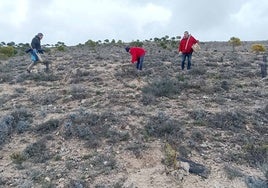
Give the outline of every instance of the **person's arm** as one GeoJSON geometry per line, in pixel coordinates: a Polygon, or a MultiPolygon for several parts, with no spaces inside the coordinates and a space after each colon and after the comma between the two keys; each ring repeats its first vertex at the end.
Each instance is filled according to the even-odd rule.
{"type": "Polygon", "coordinates": [[[132,55],[131,63],[135,63],[133,62],[137,61],[137,55],[134,53],[130,55],[132,55]]]}

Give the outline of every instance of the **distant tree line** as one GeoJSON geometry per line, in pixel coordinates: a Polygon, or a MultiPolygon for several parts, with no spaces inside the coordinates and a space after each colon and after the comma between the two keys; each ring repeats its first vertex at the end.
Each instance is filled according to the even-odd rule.
{"type": "MultiPolygon", "coordinates": [[[[167,35],[165,36],[160,38],[154,37],[156,38],[151,38],[148,40],[141,41],[139,40],[135,40],[129,43],[130,46],[135,46],[142,47],[145,41],[146,42],[154,42],[160,47],[164,49],[168,49],[170,50],[176,48],[179,44],[181,37],[182,36],[170,37],[167,35]]],[[[30,47],[29,43],[24,43],[26,44],[21,43],[17,44],[14,42],[10,42],[6,43],[1,41],[0,46],[0,59],[6,59],[15,55],[18,54],[20,55],[24,53],[24,51],[30,47]]],[[[110,40],[106,39],[102,41],[100,40],[96,41],[89,39],[83,44],[80,43],[76,46],[86,45],[94,48],[95,46],[103,44],[121,45],[125,43],[121,40],[116,41],[115,39],[110,40]]],[[[58,41],[57,43],[53,45],[48,44],[44,45],[43,46],[48,49],[53,47],[57,49],[59,51],[65,51],[67,46],[66,46],[64,42],[58,41]]],[[[236,47],[240,46],[242,44],[241,40],[237,37],[231,37],[229,41],[228,41],[232,47],[232,51],[234,52],[236,47]]],[[[258,53],[265,52],[266,50],[265,46],[261,44],[253,44],[251,47],[252,52],[258,53]]]]}

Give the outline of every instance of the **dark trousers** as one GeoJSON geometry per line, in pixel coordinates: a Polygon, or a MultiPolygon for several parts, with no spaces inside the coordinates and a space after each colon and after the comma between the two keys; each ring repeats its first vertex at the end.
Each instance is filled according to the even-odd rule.
{"type": "Polygon", "coordinates": [[[137,62],[136,67],[138,70],[142,70],[143,63],[144,59],[144,56],[142,56],[138,58],[137,62]]]}
{"type": "Polygon", "coordinates": [[[187,58],[188,63],[187,64],[187,69],[189,70],[191,67],[191,63],[192,53],[182,53],[182,59],[181,66],[182,70],[184,70],[186,58],[187,58]]]}

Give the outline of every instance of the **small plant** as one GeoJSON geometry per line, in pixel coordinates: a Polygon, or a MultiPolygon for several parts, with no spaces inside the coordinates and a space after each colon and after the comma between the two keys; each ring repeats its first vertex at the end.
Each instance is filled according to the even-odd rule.
{"type": "Polygon", "coordinates": [[[261,144],[254,143],[250,143],[243,146],[243,150],[245,151],[245,158],[248,162],[250,164],[254,166],[257,166],[258,164],[262,164],[266,162],[268,159],[268,144],[259,143],[261,144]]]}
{"type": "Polygon", "coordinates": [[[174,167],[172,168],[177,169],[177,154],[176,150],[173,149],[170,144],[166,143],[165,145],[164,152],[165,157],[164,160],[164,164],[168,166],[169,167],[174,167]]]}
{"type": "Polygon", "coordinates": [[[62,160],[62,157],[60,155],[56,155],[53,159],[55,160],[53,161],[58,161],[62,160]]]}
{"type": "Polygon", "coordinates": [[[50,159],[51,157],[49,151],[46,146],[45,140],[43,139],[41,139],[36,142],[29,145],[24,149],[22,155],[25,156],[26,159],[29,160],[34,163],[42,163],[50,159]]]}
{"type": "Polygon", "coordinates": [[[13,163],[18,164],[20,164],[26,160],[25,156],[18,152],[15,152],[11,154],[10,157],[13,163]]]}
{"type": "Polygon", "coordinates": [[[199,130],[194,130],[191,135],[191,137],[194,141],[199,142],[201,142],[205,140],[205,137],[203,132],[199,130]]]}
{"type": "Polygon", "coordinates": [[[251,46],[251,50],[256,53],[265,52],[266,50],[265,46],[261,44],[254,44],[251,46]]]}
{"type": "Polygon", "coordinates": [[[72,96],[72,97],[74,100],[79,99],[85,99],[87,97],[88,93],[85,87],[81,84],[72,84],[70,87],[70,91],[69,91],[72,96]]]}
{"type": "Polygon", "coordinates": [[[244,175],[240,170],[229,165],[225,165],[224,168],[223,168],[228,178],[228,179],[232,180],[238,177],[243,177],[244,175]]]}
{"type": "Polygon", "coordinates": [[[146,105],[150,105],[155,103],[156,101],[156,99],[154,95],[149,93],[147,94],[143,94],[141,100],[142,104],[146,106],[146,105]]]}
{"type": "Polygon", "coordinates": [[[89,159],[90,164],[95,168],[93,169],[99,172],[99,173],[110,174],[110,170],[111,171],[117,168],[116,164],[116,160],[113,155],[110,155],[98,154],[89,159]]]}
{"type": "Polygon", "coordinates": [[[36,126],[35,129],[36,132],[42,134],[50,133],[56,130],[59,126],[59,120],[57,119],[51,119],[43,123],[36,126]]]}

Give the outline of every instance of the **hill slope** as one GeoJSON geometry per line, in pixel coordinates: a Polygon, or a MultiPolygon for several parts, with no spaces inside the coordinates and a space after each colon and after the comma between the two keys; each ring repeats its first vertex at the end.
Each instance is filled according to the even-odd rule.
{"type": "Polygon", "coordinates": [[[261,77],[259,64],[262,63],[262,55],[256,55],[248,51],[250,43],[245,43],[235,52],[231,52],[227,43],[215,42],[201,43],[202,51],[193,54],[193,66],[191,70],[183,72],[180,69],[180,59],[175,49],[165,49],[153,42],[143,44],[147,51],[144,64],[144,69],[138,78],[134,65],[129,63],[130,58],[124,49],[124,45],[103,44],[94,47],[84,46],[67,47],[65,53],[52,49],[45,57],[53,62],[49,73],[44,73],[42,64],[36,67],[29,75],[25,70],[30,61],[27,55],[19,56],[1,62],[0,83],[1,118],[0,123],[0,186],[5,187],[114,187],[141,188],[152,187],[156,188],[191,187],[250,187],[267,186],[268,136],[268,96],[267,79],[261,77]]]}

